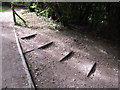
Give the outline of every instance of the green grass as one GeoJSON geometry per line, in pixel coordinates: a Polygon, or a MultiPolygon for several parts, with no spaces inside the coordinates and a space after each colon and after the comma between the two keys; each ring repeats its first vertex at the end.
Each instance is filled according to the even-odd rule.
{"type": "Polygon", "coordinates": [[[5,11],[8,9],[5,7],[0,6],[0,12],[5,11]]]}

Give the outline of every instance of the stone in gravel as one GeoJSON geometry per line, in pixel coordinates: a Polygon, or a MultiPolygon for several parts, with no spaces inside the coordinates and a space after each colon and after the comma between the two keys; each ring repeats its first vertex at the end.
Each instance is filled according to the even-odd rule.
{"type": "Polygon", "coordinates": [[[73,81],[76,81],[76,79],[73,79],[73,81]]]}
{"type": "Polygon", "coordinates": [[[117,71],[115,68],[112,70],[117,71]]]}
{"type": "Polygon", "coordinates": [[[84,86],[87,86],[85,83],[84,86]]]}
{"type": "Polygon", "coordinates": [[[39,82],[40,82],[40,80],[36,80],[39,82]]]}
{"type": "Polygon", "coordinates": [[[65,47],[64,49],[63,47],[63,51],[66,51],[65,47]]]}
{"type": "Polygon", "coordinates": [[[34,63],[34,61],[31,61],[31,63],[34,63]]]}
{"type": "Polygon", "coordinates": [[[38,71],[39,69],[40,68],[35,68],[35,71],[38,71]]]}
{"type": "Polygon", "coordinates": [[[81,54],[76,55],[79,57],[80,55],[81,54]]]}
{"type": "Polygon", "coordinates": [[[34,74],[37,76],[40,74],[37,72],[34,74]]]}
{"type": "Polygon", "coordinates": [[[27,86],[29,84],[26,83],[25,85],[27,86]]]}
{"type": "Polygon", "coordinates": [[[65,43],[68,43],[68,41],[65,41],[65,43]]]}
{"type": "Polygon", "coordinates": [[[35,86],[38,87],[38,85],[35,86]]]}
{"type": "Polygon", "coordinates": [[[43,84],[43,82],[40,83],[43,84]]]}
{"type": "Polygon", "coordinates": [[[53,83],[54,85],[55,81],[53,78],[51,82],[52,83],[53,83]]]}
{"type": "Polygon", "coordinates": [[[47,82],[47,80],[43,80],[46,82],[47,82]]]}
{"type": "Polygon", "coordinates": [[[31,65],[28,66],[31,68],[31,65]]]}
{"type": "Polygon", "coordinates": [[[50,61],[47,62],[50,63],[50,61]]]}
{"type": "Polygon", "coordinates": [[[74,42],[77,42],[76,38],[75,40],[74,38],[74,42]]]}
{"type": "Polygon", "coordinates": [[[24,75],[23,77],[22,75],[21,78],[25,79],[24,75]]]}

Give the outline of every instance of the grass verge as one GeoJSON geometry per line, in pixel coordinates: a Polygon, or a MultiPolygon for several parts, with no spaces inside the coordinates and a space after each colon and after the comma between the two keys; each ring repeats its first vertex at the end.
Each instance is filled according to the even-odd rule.
{"type": "Polygon", "coordinates": [[[0,12],[8,10],[7,9],[7,7],[0,6],[0,12]]]}

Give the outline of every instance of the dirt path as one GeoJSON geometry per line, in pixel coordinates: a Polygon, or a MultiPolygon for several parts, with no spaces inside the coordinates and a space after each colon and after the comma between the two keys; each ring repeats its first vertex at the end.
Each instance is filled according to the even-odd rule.
{"type": "MultiPolygon", "coordinates": [[[[24,36],[31,33],[37,33],[37,34],[34,38],[21,40],[22,45],[24,50],[25,51],[38,46],[46,43],[50,41],[54,42],[50,47],[43,49],[38,50],[38,49],[32,52],[26,54],[27,61],[29,64],[30,69],[37,87],[40,88],[118,88],[118,49],[117,45],[112,45],[105,41],[100,40],[102,39],[95,38],[84,33],[84,34],[79,32],[85,30],[84,28],[80,28],[80,30],[76,29],[72,30],[66,29],[61,31],[53,30],[52,30],[47,27],[46,28],[46,23],[42,21],[32,13],[28,13],[24,18],[29,21],[29,26],[31,26],[35,29],[21,27],[19,26],[15,26],[15,28],[19,37],[24,36]],[[70,57],[66,60],[62,62],[58,62],[60,61],[58,60],[70,51],[74,52],[71,57],[70,57]],[[94,62],[98,63],[97,64],[95,72],[89,77],[87,77],[87,74],[91,68],[94,62]]],[[[13,47],[12,49],[13,44],[11,44],[11,41],[9,37],[14,37],[7,33],[12,33],[12,29],[7,22],[3,24],[4,28],[4,37],[7,36],[4,41],[3,46],[4,51],[3,52],[3,56],[5,55],[6,59],[3,60],[5,61],[4,65],[7,69],[8,64],[6,63],[12,63],[7,61],[10,60],[8,59],[12,60],[12,58],[17,56],[14,51],[12,53],[13,47]],[[8,54],[5,53],[10,53],[10,55],[8,54]],[[8,27],[10,28],[5,28],[8,27]]],[[[21,67],[18,63],[19,61],[17,57],[16,59],[18,60],[15,67],[17,68],[21,67]]],[[[19,78],[14,78],[15,81],[19,78]]],[[[6,76],[7,74],[2,73],[6,76]]],[[[22,72],[21,70],[19,73],[22,72]]],[[[15,62],[17,61],[12,61],[15,62]]],[[[25,85],[20,85],[23,86],[25,85]]]]}
{"type": "Polygon", "coordinates": [[[22,40],[21,41],[25,51],[43,44],[47,42],[53,41],[55,43],[49,47],[45,49],[40,50],[36,50],[32,52],[26,54],[27,59],[37,87],[42,88],[118,88],[118,48],[116,44],[114,45],[111,44],[107,41],[96,38],[81,32],[85,30],[84,28],[83,28],[71,30],[67,29],[61,31],[53,30],[52,30],[47,27],[46,28],[46,23],[41,20],[32,13],[27,13],[27,14],[24,18],[29,21],[29,26],[35,29],[29,29],[25,28],[20,29],[20,27],[16,27],[18,32],[18,36],[23,36],[27,34],[33,33],[37,33],[38,34],[34,38],[22,40]],[[67,53],[70,51],[74,52],[72,56],[66,60],[62,62],[57,61],[67,53]],[[95,61],[97,64],[95,72],[94,72],[88,79],[87,74],[95,61]]]}

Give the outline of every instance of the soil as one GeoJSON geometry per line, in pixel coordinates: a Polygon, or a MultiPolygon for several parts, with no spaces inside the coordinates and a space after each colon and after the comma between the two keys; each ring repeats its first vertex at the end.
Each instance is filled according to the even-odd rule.
{"type": "Polygon", "coordinates": [[[89,28],[83,27],[78,27],[80,28],[73,27],[72,29],[68,29],[66,28],[60,31],[58,30],[53,30],[47,27],[46,28],[46,23],[38,18],[34,13],[25,13],[23,18],[28,21],[29,21],[28,26],[32,28],[27,28],[19,26],[15,26],[17,33],[18,37],[21,37],[29,34],[36,33],[38,34],[34,37],[29,39],[21,39],[21,43],[24,51],[31,50],[29,49],[35,48],[46,43],[53,41],[53,44],[48,47],[44,49],[36,49],[33,51],[25,54],[31,72],[35,82],[37,88],[118,88],[118,62],[119,58],[118,53],[118,46],[115,42],[115,44],[111,44],[108,40],[104,40],[99,37],[95,37],[94,35],[88,34],[84,31],[89,28]],[[73,54],[62,62],[59,62],[60,59],[66,55],[66,53],[71,52],[69,51],[73,51],[73,54]],[[89,76],[91,77],[87,77],[87,75],[95,62],[96,62],[96,68],[94,72],[89,76]]]}

